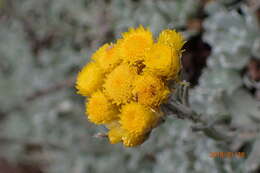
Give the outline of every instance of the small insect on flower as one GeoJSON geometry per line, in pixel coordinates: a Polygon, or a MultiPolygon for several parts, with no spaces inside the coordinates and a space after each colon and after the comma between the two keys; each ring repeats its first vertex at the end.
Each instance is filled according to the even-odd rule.
{"type": "Polygon", "coordinates": [[[155,42],[153,36],[150,30],[141,26],[137,28],[132,28],[127,32],[123,33],[121,37],[115,43],[105,44],[98,49],[91,57],[91,62],[86,65],[79,73],[77,78],[76,87],[79,94],[89,97],[86,100],[86,115],[89,121],[98,125],[103,125],[108,128],[107,136],[111,144],[121,143],[127,147],[133,147],[138,146],[145,142],[149,137],[149,135],[154,128],[158,126],[163,117],[162,117],[160,108],[162,104],[166,102],[170,92],[169,83],[179,83],[179,73],[181,69],[181,59],[182,47],[185,42],[181,34],[173,30],[168,29],[161,32],[155,42]]]}

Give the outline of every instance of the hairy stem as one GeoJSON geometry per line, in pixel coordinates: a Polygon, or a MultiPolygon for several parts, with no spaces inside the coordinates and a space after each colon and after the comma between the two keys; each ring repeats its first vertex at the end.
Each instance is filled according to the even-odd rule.
{"type": "Polygon", "coordinates": [[[216,129],[216,125],[222,123],[229,124],[231,120],[231,118],[229,114],[225,114],[217,116],[216,117],[215,119],[206,119],[204,115],[199,114],[192,109],[189,105],[189,84],[186,82],[182,82],[181,84],[177,86],[177,91],[176,98],[172,100],[170,100],[168,104],[163,105],[163,110],[168,114],[174,115],[176,117],[180,119],[186,119],[190,120],[195,123],[197,124],[191,128],[195,131],[201,131],[206,135],[211,138],[215,140],[227,141],[231,140],[231,137],[223,133],[216,129]]]}

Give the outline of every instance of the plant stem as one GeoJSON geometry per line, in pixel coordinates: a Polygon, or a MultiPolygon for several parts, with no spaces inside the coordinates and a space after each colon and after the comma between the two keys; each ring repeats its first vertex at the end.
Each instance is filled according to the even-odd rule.
{"type": "Polygon", "coordinates": [[[192,121],[195,123],[200,123],[203,125],[199,126],[194,126],[192,129],[195,131],[203,131],[204,134],[213,139],[216,140],[226,141],[231,140],[231,137],[224,134],[217,130],[214,126],[219,123],[227,119],[230,116],[224,115],[226,116],[221,116],[213,121],[210,121],[202,118],[206,116],[203,116],[199,114],[198,114],[189,107],[188,107],[183,104],[176,102],[171,102],[170,104],[166,104],[165,106],[168,111],[173,115],[180,119],[187,119],[192,121]]]}

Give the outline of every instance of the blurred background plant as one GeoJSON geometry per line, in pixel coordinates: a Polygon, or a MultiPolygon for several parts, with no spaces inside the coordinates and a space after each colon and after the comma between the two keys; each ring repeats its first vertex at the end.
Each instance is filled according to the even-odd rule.
{"type": "Polygon", "coordinates": [[[259,136],[260,110],[260,58],[259,1],[255,0],[210,0],[124,0],[74,0],[43,0],[39,1],[29,0],[0,0],[0,37],[2,41],[0,45],[0,172],[66,173],[109,172],[127,173],[136,172],[148,173],[153,172],[167,173],[206,172],[260,172],[260,141],[259,136]],[[232,119],[231,123],[219,127],[225,132],[239,134],[234,140],[227,142],[213,140],[199,132],[194,132],[193,123],[186,120],[181,120],[176,117],[167,117],[166,122],[154,130],[149,139],[142,146],[135,148],[125,148],[120,145],[110,145],[107,139],[92,138],[98,132],[106,132],[102,127],[98,128],[88,123],[84,115],[84,99],[75,94],[74,83],[77,72],[88,61],[91,54],[103,43],[112,41],[129,28],[140,24],[149,27],[156,35],[161,29],[174,28],[183,33],[188,41],[185,46],[186,51],[183,56],[184,79],[191,83],[190,99],[191,105],[195,110],[212,120],[221,114],[229,114],[232,119]],[[218,151],[235,151],[246,152],[246,157],[238,159],[234,158],[215,159],[209,157],[210,152],[218,151]]]}

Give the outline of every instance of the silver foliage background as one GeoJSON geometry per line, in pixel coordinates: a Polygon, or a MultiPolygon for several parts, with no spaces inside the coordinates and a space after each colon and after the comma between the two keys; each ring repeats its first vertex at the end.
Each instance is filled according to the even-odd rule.
{"type": "Polygon", "coordinates": [[[74,0],[0,0],[0,154],[0,172],[7,173],[11,171],[19,172],[72,173],[104,173],[108,172],[123,173],[186,173],[190,172],[199,173],[260,172],[260,141],[259,137],[260,109],[260,57],[259,2],[254,0],[242,1],[230,0],[226,1],[172,0],[74,0]],[[198,112],[212,119],[221,114],[229,114],[232,118],[231,124],[222,129],[238,133],[239,137],[228,143],[213,140],[203,134],[192,130],[193,123],[187,120],[180,120],[173,116],[166,117],[166,122],[153,131],[150,138],[142,146],[135,148],[125,148],[120,145],[110,145],[106,139],[100,139],[92,137],[98,132],[105,132],[105,128],[95,126],[87,121],[84,114],[84,99],[80,96],[75,94],[74,83],[76,74],[83,65],[87,63],[92,53],[103,43],[112,41],[119,37],[120,33],[126,31],[128,27],[138,26],[140,24],[150,27],[155,34],[166,28],[175,28],[183,33],[188,41],[185,48],[186,52],[183,57],[185,79],[192,83],[190,94],[191,106],[198,112]],[[216,159],[209,157],[210,153],[219,151],[247,152],[245,158],[230,158],[216,159]],[[193,62],[204,61],[198,65],[193,62]]]}

